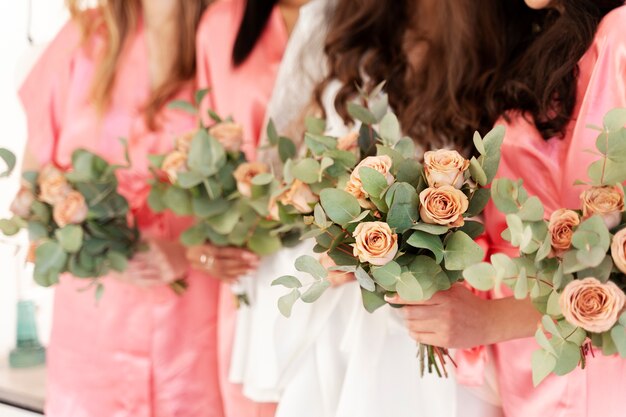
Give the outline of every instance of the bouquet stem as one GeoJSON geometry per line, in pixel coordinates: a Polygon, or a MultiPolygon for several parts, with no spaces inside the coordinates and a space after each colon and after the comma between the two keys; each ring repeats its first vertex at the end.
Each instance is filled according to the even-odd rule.
{"type": "Polygon", "coordinates": [[[180,279],[178,280],[173,282],[169,284],[170,288],[173,290],[175,294],[180,295],[184,294],[184,293],[188,287],[188,284],[185,279],[180,279]]]}
{"type": "Polygon", "coordinates": [[[423,377],[427,367],[429,373],[436,372],[438,376],[448,378],[448,373],[446,367],[448,359],[455,367],[456,364],[449,353],[448,349],[419,343],[418,346],[418,358],[420,362],[420,373],[423,377]]]}

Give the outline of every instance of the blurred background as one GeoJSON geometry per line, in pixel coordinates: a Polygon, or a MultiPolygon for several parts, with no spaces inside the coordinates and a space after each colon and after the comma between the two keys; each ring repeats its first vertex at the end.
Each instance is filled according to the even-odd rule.
{"type": "MultiPolygon", "coordinates": [[[[0,2],[0,51],[2,58],[0,69],[0,123],[1,127],[0,147],[5,147],[13,151],[20,162],[26,137],[26,127],[25,118],[17,96],[17,91],[22,80],[45,46],[53,37],[67,18],[63,0],[22,0],[0,2]]],[[[11,349],[15,347],[16,333],[16,306],[19,293],[35,302],[40,339],[45,345],[49,336],[52,295],[52,291],[35,287],[29,277],[24,277],[22,285],[18,293],[18,277],[13,246],[2,240],[0,244],[0,402],[21,403],[24,399],[24,393],[34,396],[29,400],[37,402],[43,391],[43,368],[17,371],[8,369],[8,356],[11,349]]],[[[7,217],[8,208],[19,183],[19,172],[15,172],[10,179],[0,179],[0,217],[7,217]]],[[[8,417],[30,415],[0,404],[0,417],[8,417]]],[[[25,243],[25,236],[20,236],[16,241],[25,243]]]]}

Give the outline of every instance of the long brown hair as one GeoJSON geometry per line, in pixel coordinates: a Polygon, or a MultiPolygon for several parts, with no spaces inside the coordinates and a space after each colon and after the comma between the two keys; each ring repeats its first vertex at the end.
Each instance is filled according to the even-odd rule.
{"type": "MultiPolygon", "coordinates": [[[[105,35],[105,47],[100,59],[92,85],[91,98],[99,110],[104,110],[109,103],[111,92],[115,83],[116,68],[127,41],[136,31],[141,18],[141,0],[98,0],[98,14],[85,10],[85,0],[65,0],[73,18],[79,22],[83,31],[84,38],[87,39],[97,31],[102,31],[105,35]]],[[[177,54],[169,75],[163,83],[155,88],[145,106],[145,114],[148,125],[152,130],[157,127],[156,116],[163,107],[183,85],[194,80],[196,71],[195,35],[202,13],[212,0],[181,0],[177,21],[179,38],[176,47],[177,54]]]]}
{"type": "MultiPolygon", "coordinates": [[[[563,137],[576,105],[578,69],[578,62],[591,45],[600,22],[605,15],[616,8],[624,5],[624,0],[557,0],[552,9],[531,12],[532,30],[522,31],[513,48],[518,51],[517,56],[501,75],[486,104],[494,116],[504,114],[510,110],[519,110],[530,116],[544,138],[563,137]]],[[[508,23],[520,20],[515,10],[509,10],[505,19],[508,23]]],[[[513,3],[508,0],[503,3],[513,3]]],[[[523,0],[516,1],[523,4],[523,0]]]]}
{"type": "Polygon", "coordinates": [[[325,48],[329,66],[329,75],[316,89],[316,101],[320,106],[322,93],[331,80],[339,80],[342,86],[335,100],[335,108],[348,123],[347,102],[357,97],[359,87],[369,91],[380,82],[385,81],[390,104],[400,121],[405,133],[417,140],[427,149],[449,143],[465,146],[475,130],[488,131],[494,121],[483,107],[488,86],[505,60],[508,48],[507,38],[501,34],[515,29],[506,27],[501,23],[503,14],[500,4],[509,0],[483,0],[479,5],[473,0],[435,0],[429,28],[421,28],[415,0],[338,0],[331,14],[325,48]]]}

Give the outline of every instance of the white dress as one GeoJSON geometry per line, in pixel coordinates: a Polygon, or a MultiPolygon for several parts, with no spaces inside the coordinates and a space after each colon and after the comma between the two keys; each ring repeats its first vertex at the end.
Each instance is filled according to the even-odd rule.
{"type": "MultiPolygon", "coordinates": [[[[283,287],[268,287],[272,280],[284,274],[298,275],[292,264],[300,254],[312,254],[312,242],[306,242],[295,248],[283,250],[273,257],[265,259],[256,277],[248,282],[254,283],[252,306],[242,311],[245,333],[241,340],[231,375],[236,382],[243,383],[245,396],[257,401],[279,401],[276,417],[496,417],[501,415],[497,396],[485,387],[488,393],[479,396],[458,385],[453,378],[441,379],[432,375],[420,376],[416,343],[409,337],[397,311],[386,305],[371,315],[363,308],[358,283],[352,282],[329,290],[314,304],[295,303],[290,319],[282,317],[276,308],[278,298],[287,292],[283,287]]],[[[311,101],[310,93],[325,72],[323,52],[325,10],[330,0],[314,0],[301,9],[300,17],[292,35],[279,72],[274,93],[267,112],[274,121],[279,132],[284,132],[311,101]]],[[[331,105],[339,85],[332,82],[324,96],[328,133],[339,136],[349,131],[331,105]]]]}

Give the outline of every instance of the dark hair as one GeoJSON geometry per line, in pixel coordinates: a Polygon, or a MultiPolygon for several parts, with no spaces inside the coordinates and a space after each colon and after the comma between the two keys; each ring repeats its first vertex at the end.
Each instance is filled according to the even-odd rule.
{"type": "Polygon", "coordinates": [[[328,84],[335,79],[342,84],[335,101],[335,107],[344,120],[348,122],[347,102],[357,97],[359,87],[369,91],[380,82],[385,81],[390,104],[400,121],[405,133],[417,140],[426,148],[438,147],[445,141],[465,147],[475,130],[488,131],[496,120],[484,108],[485,99],[492,81],[509,52],[508,37],[502,34],[517,31],[517,24],[506,26],[504,22],[505,11],[502,5],[512,0],[483,0],[479,7],[474,0],[439,0],[434,7],[428,28],[420,27],[416,0],[338,0],[336,6],[329,15],[329,32],[326,39],[325,52],[328,59],[329,73],[326,79],[316,87],[316,102],[321,106],[321,97],[328,84]]]}
{"type": "MultiPolygon", "coordinates": [[[[592,43],[599,24],[603,17],[612,10],[623,5],[625,0],[560,0],[554,9],[531,12],[530,19],[526,19],[534,26],[525,28],[525,33],[513,41],[517,56],[512,59],[512,63],[500,75],[487,102],[487,107],[493,116],[504,115],[511,110],[520,110],[533,119],[535,125],[545,139],[552,137],[563,137],[566,128],[571,119],[576,103],[577,91],[578,63],[592,43]]],[[[508,10],[507,22],[519,21],[519,16],[508,10]]]]}
{"type": "Polygon", "coordinates": [[[239,28],[233,49],[232,56],[233,63],[235,67],[241,65],[248,57],[253,50],[261,36],[265,28],[274,8],[279,0],[248,0],[245,9],[239,28]]]}

